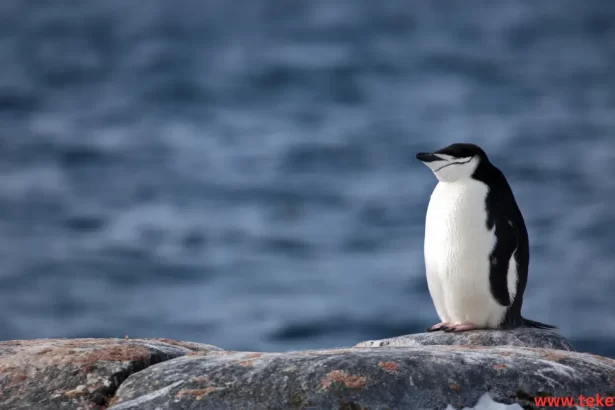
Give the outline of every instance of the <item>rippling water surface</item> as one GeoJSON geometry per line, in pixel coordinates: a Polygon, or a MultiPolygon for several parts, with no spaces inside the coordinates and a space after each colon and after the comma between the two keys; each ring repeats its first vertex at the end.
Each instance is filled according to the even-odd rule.
{"type": "Polygon", "coordinates": [[[435,149],[457,140],[480,143],[509,178],[529,227],[532,255],[524,316],[558,325],[579,349],[615,356],[614,252],[615,236],[615,1],[372,1],[314,0],[289,3],[281,0],[135,1],[42,1],[2,0],[0,10],[0,339],[55,337],[164,337],[212,343],[228,349],[284,350],[350,345],[366,340],[420,331],[437,320],[425,283],[422,249],[424,216],[435,178],[413,157],[417,151],[435,149]]]}

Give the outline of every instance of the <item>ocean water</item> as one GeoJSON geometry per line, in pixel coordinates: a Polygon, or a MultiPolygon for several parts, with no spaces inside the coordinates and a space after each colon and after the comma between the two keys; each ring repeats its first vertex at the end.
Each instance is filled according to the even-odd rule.
{"type": "Polygon", "coordinates": [[[523,311],[526,317],[557,325],[578,349],[615,357],[615,160],[615,2],[592,0],[494,1],[310,0],[291,2],[276,0],[159,0],[51,1],[1,0],[0,13],[0,340],[51,337],[162,337],[211,343],[227,349],[278,351],[352,345],[361,341],[421,331],[438,320],[426,287],[422,251],[425,210],[436,179],[413,155],[459,141],[478,142],[507,176],[525,216],[531,243],[530,275],[523,311]]]}

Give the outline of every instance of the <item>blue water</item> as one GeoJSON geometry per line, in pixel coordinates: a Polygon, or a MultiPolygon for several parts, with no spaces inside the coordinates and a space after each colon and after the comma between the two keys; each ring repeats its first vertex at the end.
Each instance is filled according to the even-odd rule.
{"type": "Polygon", "coordinates": [[[291,2],[276,0],[155,0],[45,1],[1,0],[0,13],[0,339],[54,337],[163,337],[211,343],[225,348],[272,351],[352,345],[360,341],[417,332],[438,320],[426,287],[422,251],[424,216],[435,178],[413,155],[458,141],[478,142],[508,177],[527,222],[531,244],[530,275],[523,315],[555,325],[580,349],[615,357],[615,252],[615,2],[593,0],[493,1],[311,0],[291,2]]]}

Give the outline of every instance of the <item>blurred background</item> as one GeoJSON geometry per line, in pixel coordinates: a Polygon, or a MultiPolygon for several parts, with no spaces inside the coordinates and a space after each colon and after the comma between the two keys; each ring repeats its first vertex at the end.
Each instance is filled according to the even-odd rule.
{"type": "Polygon", "coordinates": [[[592,0],[409,1],[405,0],[178,0],[0,1],[0,340],[53,337],[163,337],[215,344],[226,349],[276,351],[353,345],[361,341],[417,332],[438,321],[426,285],[422,250],[425,212],[436,179],[413,155],[460,141],[479,143],[508,177],[527,222],[531,246],[530,275],[523,312],[526,317],[557,325],[578,349],[615,357],[615,300],[613,290],[615,258],[615,2],[592,0]]]}

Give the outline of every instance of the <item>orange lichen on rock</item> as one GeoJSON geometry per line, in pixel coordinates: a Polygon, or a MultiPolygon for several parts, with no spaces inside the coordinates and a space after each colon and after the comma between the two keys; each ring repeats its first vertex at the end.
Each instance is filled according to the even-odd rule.
{"type": "Polygon", "coordinates": [[[497,353],[501,356],[513,356],[517,354],[515,352],[505,351],[501,351],[503,352],[499,352],[497,353]]]}
{"type": "Polygon", "coordinates": [[[386,371],[395,373],[398,369],[398,367],[396,363],[390,361],[384,362],[385,361],[380,361],[378,364],[379,367],[386,371]]]}
{"type": "Polygon", "coordinates": [[[458,391],[460,390],[460,386],[456,384],[450,384],[449,387],[449,389],[454,391],[458,391]]]}
{"type": "Polygon", "coordinates": [[[99,361],[114,361],[125,362],[139,360],[149,361],[151,353],[146,347],[134,345],[119,345],[115,342],[110,342],[106,339],[100,340],[94,340],[84,339],[80,342],[76,341],[66,341],[59,339],[45,342],[40,340],[29,341],[22,343],[22,349],[9,356],[5,356],[0,363],[0,367],[11,367],[28,368],[31,375],[35,371],[52,366],[57,366],[65,364],[72,364],[77,366],[90,365],[99,361]],[[35,360],[31,359],[36,356],[35,360]]]}
{"type": "Polygon", "coordinates": [[[151,355],[150,351],[146,348],[141,346],[132,346],[116,345],[90,351],[82,358],[76,360],[76,362],[83,364],[91,364],[100,361],[105,361],[124,362],[138,360],[142,360],[145,364],[149,364],[149,362],[151,355]]]}
{"type": "Polygon", "coordinates": [[[551,361],[558,362],[567,358],[567,356],[562,354],[560,354],[551,349],[535,349],[540,351],[542,357],[546,359],[551,361]]]}
{"type": "Polygon", "coordinates": [[[249,353],[242,357],[246,358],[246,360],[239,361],[239,365],[244,367],[248,367],[252,365],[254,360],[259,358],[262,357],[263,353],[257,353],[249,353]]]}
{"type": "Polygon", "coordinates": [[[323,388],[327,389],[335,382],[342,384],[347,388],[358,389],[365,387],[367,382],[366,378],[362,376],[357,376],[351,375],[346,372],[339,370],[335,370],[328,373],[326,378],[321,381],[321,384],[323,388]]]}
{"type": "Polygon", "coordinates": [[[200,351],[192,351],[187,354],[187,356],[207,356],[208,354],[208,352],[200,351]]]}

